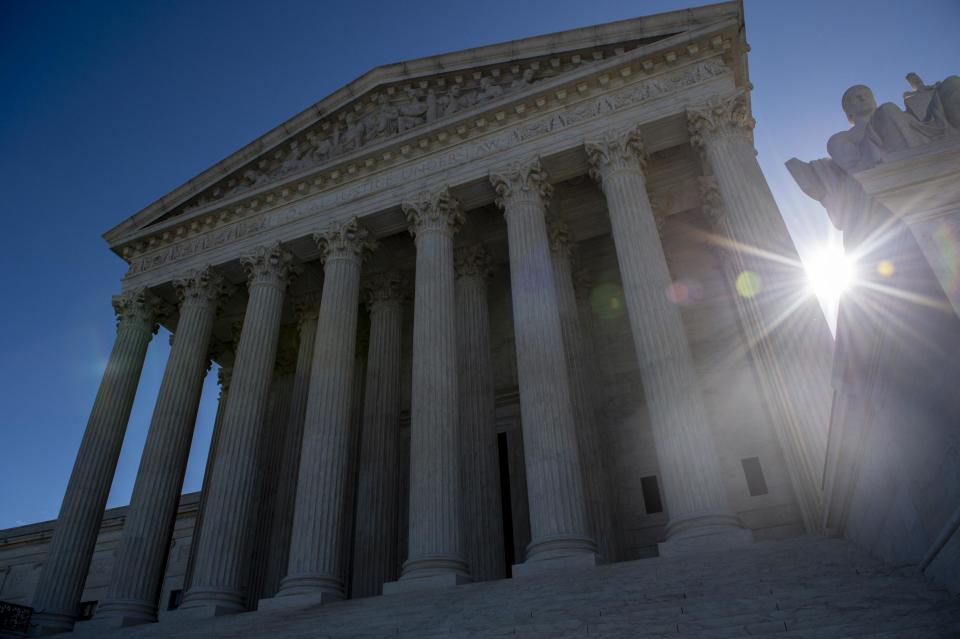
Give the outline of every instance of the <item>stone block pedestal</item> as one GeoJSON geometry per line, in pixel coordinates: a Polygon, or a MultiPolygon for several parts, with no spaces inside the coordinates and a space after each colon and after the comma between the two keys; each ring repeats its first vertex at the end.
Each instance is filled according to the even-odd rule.
{"type": "Polygon", "coordinates": [[[312,593],[278,596],[270,598],[261,599],[258,601],[257,610],[270,610],[290,608],[298,608],[319,605],[323,605],[344,600],[341,596],[327,592],[312,593]]]}
{"type": "Polygon", "coordinates": [[[754,543],[753,535],[751,530],[743,528],[736,528],[724,527],[718,530],[712,530],[708,528],[700,528],[691,530],[689,535],[680,534],[658,544],[659,556],[669,558],[704,552],[713,552],[745,546],[754,543]]]}
{"type": "Polygon", "coordinates": [[[516,578],[563,573],[579,570],[596,568],[600,563],[597,553],[580,553],[570,555],[545,559],[512,565],[512,577],[516,578]]]}
{"type": "Polygon", "coordinates": [[[451,573],[406,579],[390,582],[383,583],[383,595],[388,595],[402,593],[451,587],[472,582],[470,578],[463,575],[451,573]]]}

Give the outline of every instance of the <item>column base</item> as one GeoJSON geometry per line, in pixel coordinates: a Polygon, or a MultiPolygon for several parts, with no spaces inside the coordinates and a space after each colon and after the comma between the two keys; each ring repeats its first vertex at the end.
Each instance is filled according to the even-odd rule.
{"type": "Polygon", "coordinates": [[[315,592],[313,593],[291,594],[287,595],[279,594],[271,598],[266,598],[258,600],[257,610],[271,610],[293,608],[303,608],[328,604],[344,600],[343,596],[327,592],[315,592]]]}
{"type": "Polygon", "coordinates": [[[748,545],[753,542],[752,530],[744,527],[738,516],[731,514],[702,514],[669,521],[667,528],[667,540],[657,545],[661,557],[673,557],[704,552],[714,552],[748,545]]]}
{"type": "Polygon", "coordinates": [[[512,565],[512,577],[517,578],[546,574],[562,573],[577,570],[594,568],[601,563],[593,540],[586,537],[563,535],[554,535],[540,538],[530,543],[527,548],[527,558],[524,563],[512,565]]]}
{"type": "Polygon", "coordinates": [[[184,601],[176,611],[172,611],[178,620],[189,617],[196,618],[208,618],[243,612],[247,611],[243,596],[233,591],[207,590],[191,590],[186,595],[184,601]]]}
{"type": "Polygon", "coordinates": [[[156,622],[157,618],[157,606],[139,601],[112,600],[106,602],[97,609],[95,617],[83,625],[86,627],[95,625],[99,628],[108,629],[114,629],[156,622]]]}
{"type": "Polygon", "coordinates": [[[67,613],[43,612],[33,614],[31,620],[31,628],[28,632],[28,636],[43,636],[73,631],[75,624],[75,615],[67,613]]]}
{"type": "Polygon", "coordinates": [[[580,570],[596,568],[601,563],[596,553],[579,553],[565,556],[529,561],[522,564],[516,564],[512,566],[512,578],[522,578],[541,575],[563,573],[580,570]]]}
{"type": "Polygon", "coordinates": [[[383,584],[383,596],[408,592],[447,588],[473,582],[468,576],[452,573],[416,577],[410,578],[404,577],[397,581],[387,582],[383,584]]]}
{"type": "Polygon", "coordinates": [[[279,590],[273,599],[303,596],[318,596],[325,595],[328,601],[345,599],[346,591],[343,581],[339,577],[323,574],[300,574],[286,576],[281,582],[279,590]]]}

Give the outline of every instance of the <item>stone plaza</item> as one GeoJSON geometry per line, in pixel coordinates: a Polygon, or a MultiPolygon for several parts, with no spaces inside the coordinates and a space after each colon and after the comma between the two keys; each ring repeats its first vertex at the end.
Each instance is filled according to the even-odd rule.
{"type": "MultiPolygon", "coordinates": [[[[598,636],[732,636],[793,631],[812,619],[790,611],[821,605],[839,629],[814,636],[867,636],[872,613],[895,602],[905,608],[881,618],[916,636],[944,636],[959,621],[960,483],[917,496],[910,481],[922,471],[960,478],[955,413],[868,412],[864,397],[902,382],[866,376],[861,386],[838,386],[833,339],[756,157],[742,4],[725,2],[378,67],[290,119],[105,233],[110,249],[130,265],[112,302],[117,318],[116,338],[56,522],[0,531],[1,600],[33,608],[30,632],[106,636],[309,636],[317,626],[330,636],[587,636],[591,623],[569,610],[614,610],[598,636]],[[129,507],[104,511],[148,346],[161,325],[173,336],[129,507]],[[931,427],[927,452],[902,463],[894,515],[856,478],[902,437],[892,415],[931,427]],[[204,379],[218,365],[219,404],[201,492],[181,495],[204,379]],[[633,601],[632,594],[657,591],[710,604],[690,621],[657,598],[633,601]],[[842,620],[822,588],[848,588],[859,617],[842,620]],[[889,550],[873,539],[897,515],[911,531],[889,550]],[[554,620],[541,617],[552,601],[572,601],[554,620]],[[464,621],[470,611],[499,618],[486,625],[464,621]],[[809,580],[809,592],[773,592],[809,580]]],[[[872,126],[883,133],[879,113],[919,134],[869,166],[854,164],[831,140],[831,159],[790,165],[800,184],[838,219],[822,175],[844,180],[907,162],[866,184],[872,198],[929,192],[931,183],[960,184],[960,92],[950,78],[935,86],[918,85],[924,113],[912,116],[874,105],[872,126]]],[[[960,221],[960,191],[938,188],[922,216],[912,196],[909,213],[929,224],[960,221]]],[[[920,241],[939,283],[952,268],[920,241]]],[[[938,290],[947,309],[957,293],[938,290]]],[[[880,336],[867,347],[885,353],[880,336]]]]}

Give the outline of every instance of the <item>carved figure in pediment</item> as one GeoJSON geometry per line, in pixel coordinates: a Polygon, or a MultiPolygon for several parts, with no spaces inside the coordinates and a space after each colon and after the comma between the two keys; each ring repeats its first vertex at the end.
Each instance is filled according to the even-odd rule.
{"type": "Polygon", "coordinates": [[[345,116],[344,123],[344,131],[340,139],[339,150],[345,152],[354,150],[363,144],[366,127],[363,122],[358,120],[353,113],[349,113],[345,116]]]}
{"type": "Polygon", "coordinates": [[[422,124],[426,121],[426,117],[428,109],[427,101],[423,99],[422,92],[409,88],[407,101],[399,105],[399,110],[398,131],[401,132],[411,129],[422,124]]]}
{"type": "Polygon", "coordinates": [[[521,76],[513,80],[510,86],[511,91],[525,88],[534,82],[535,73],[533,69],[528,68],[523,71],[521,76]]]}
{"type": "Polygon", "coordinates": [[[369,132],[370,139],[383,137],[395,134],[398,130],[401,110],[391,104],[387,95],[383,93],[377,97],[377,109],[374,114],[373,121],[374,119],[373,130],[369,132]]]}
{"type": "Polygon", "coordinates": [[[285,175],[296,171],[304,167],[310,163],[310,158],[309,154],[310,148],[308,144],[301,144],[298,140],[293,140],[289,145],[289,151],[284,159],[276,171],[277,175],[285,175]]]}
{"type": "Polygon", "coordinates": [[[457,113],[462,107],[467,106],[465,101],[467,97],[462,94],[460,85],[454,83],[448,91],[446,95],[442,96],[438,99],[438,111],[440,116],[444,117],[457,113]]]}
{"type": "Polygon", "coordinates": [[[503,87],[495,83],[493,78],[489,76],[486,76],[480,79],[480,90],[476,97],[476,103],[480,103],[492,100],[500,97],[503,95],[504,91],[503,87]]]}
{"type": "Polygon", "coordinates": [[[326,160],[332,153],[335,146],[339,128],[335,127],[332,135],[325,137],[315,131],[308,132],[306,137],[309,144],[312,148],[308,153],[309,158],[318,162],[326,160]]]}

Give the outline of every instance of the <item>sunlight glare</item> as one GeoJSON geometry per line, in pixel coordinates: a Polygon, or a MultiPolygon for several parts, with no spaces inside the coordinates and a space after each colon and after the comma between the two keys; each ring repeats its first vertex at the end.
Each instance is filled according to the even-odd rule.
{"type": "Polygon", "coordinates": [[[829,307],[835,306],[842,294],[854,284],[854,269],[852,260],[847,257],[842,247],[835,245],[827,245],[815,253],[806,265],[807,277],[811,291],[824,303],[829,307]]]}

